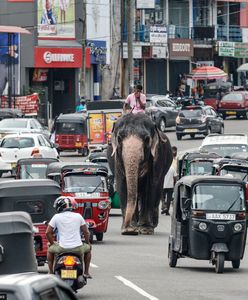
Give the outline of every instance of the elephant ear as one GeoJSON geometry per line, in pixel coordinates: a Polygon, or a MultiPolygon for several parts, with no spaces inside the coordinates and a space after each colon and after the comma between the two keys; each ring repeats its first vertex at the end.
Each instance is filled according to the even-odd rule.
{"type": "Polygon", "coordinates": [[[156,156],[156,152],[158,148],[160,142],[164,143],[164,144],[168,142],[168,138],[167,138],[166,134],[165,134],[156,128],[155,127],[155,132],[154,136],[152,140],[151,149],[151,153],[154,158],[156,156]]]}

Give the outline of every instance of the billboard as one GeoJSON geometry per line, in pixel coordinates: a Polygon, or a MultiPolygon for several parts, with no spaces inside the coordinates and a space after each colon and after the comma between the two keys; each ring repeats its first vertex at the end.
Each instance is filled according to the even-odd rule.
{"type": "Polygon", "coordinates": [[[38,0],[38,11],[37,9],[38,17],[37,15],[38,21],[38,38],[45,38],[49,39],[58,38],[64,39],[71,38],[75,38],[75,0],[38,0]]]}
{"type": "Polygon", "coordinates": [[[0,33],[0,96],[8,94],[8,87],[10,87],[11,95],[18,95],[20,92],[20,67],[19,38],[19,34],[15,33],[7,34],[9,33],[0,33]]]}

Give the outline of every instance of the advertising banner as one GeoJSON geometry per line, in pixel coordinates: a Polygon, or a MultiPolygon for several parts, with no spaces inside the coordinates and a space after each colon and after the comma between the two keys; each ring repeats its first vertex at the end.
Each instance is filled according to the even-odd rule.
{"type": "MultiPolygon", "coordinates": [[[[33,94],[25,96],[17,97],[12,97],[12,102],[11,100],[12,108],[16,108],[19,109],[26,115],[34,116],[37,115],[39,107],[39,98],[37,93],[33,93],[33,94]]],[[[9,107],[8,98],[9,97],[3,96],[1,98],[1,108],[7,108],[9,107]]]]}
{"type": "Polygon", "coordinates": [[[104,144],[105,142],[105,131],[104,118],[104,114],[98,113],[90,113],[89,116],[89,142],[92,144],[104,144]]]}
{"type": "Polygon", "coordinates": [[[113,125],[122,114],[121,112],[108,112],[110,113],[106,113],[105,116],[106,129],[106,133],[110,134],[112,133],[113,125]]]}
{"type": "Polygon", "coordinates": [[[0,33],[0,95],[8,95],[8,88],[9,80],[11,80],[10,84],[11,90],[12,95],[16,95],[20,93],[20,63],[19,56],[20,58],[19,47],[19,34],[11,33],[13,34],[4,33],[0,33]]]}
{"type": "Polygon", "coordinates": [[[75,0],[38,0],[38,17],[37,15],[38,21],[38,38],[45,38],[49,39],[58,38],[64,39],[71,38],[75,38],[75,0]]]}

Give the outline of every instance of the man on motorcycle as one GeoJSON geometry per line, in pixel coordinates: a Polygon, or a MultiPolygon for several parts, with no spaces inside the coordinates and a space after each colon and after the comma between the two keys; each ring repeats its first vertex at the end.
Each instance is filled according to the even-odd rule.
{"type": "Polygon", "coordinates": [[[73,197],[61,196],[55,200],[54,207],[57,212],[52,218],[49,223],[46,232],[46,236],[49,243],[48,251],[47,256],[48,264],[50,273],[53,273],[54,254],[58,254],[64,252],[71,252],[77,254],[82,257],[82,264],[84,260],[85,267],[85,271],[84,276],[87,278],[91,278],[89,273],[89,269],[91,257],[91,245],[89,239],[90,236],[88,228],[84,219],[80,214],[73,212],[79,206],[73,197]],[[85,243],[82,243],[81,232],[82,232],[85,239],[85,243]],[[57,235],[57,241],[54,240],[54,234],[55,230],[57,235]]]}

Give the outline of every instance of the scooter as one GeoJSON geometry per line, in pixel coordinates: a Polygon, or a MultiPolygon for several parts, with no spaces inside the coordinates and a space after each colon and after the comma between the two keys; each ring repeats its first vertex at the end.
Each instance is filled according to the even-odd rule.
{"type": "Polygon", "coordinates": [[[87,284],[87,278],[83,276],[83,262],[81,261],[81,257],[73,253],[69,252],[65,252],[60,254],[55,257],[54,270],[54,274],[61,278],[64,281],[76,292],[77,290],[81,288],[87,284]]]}

